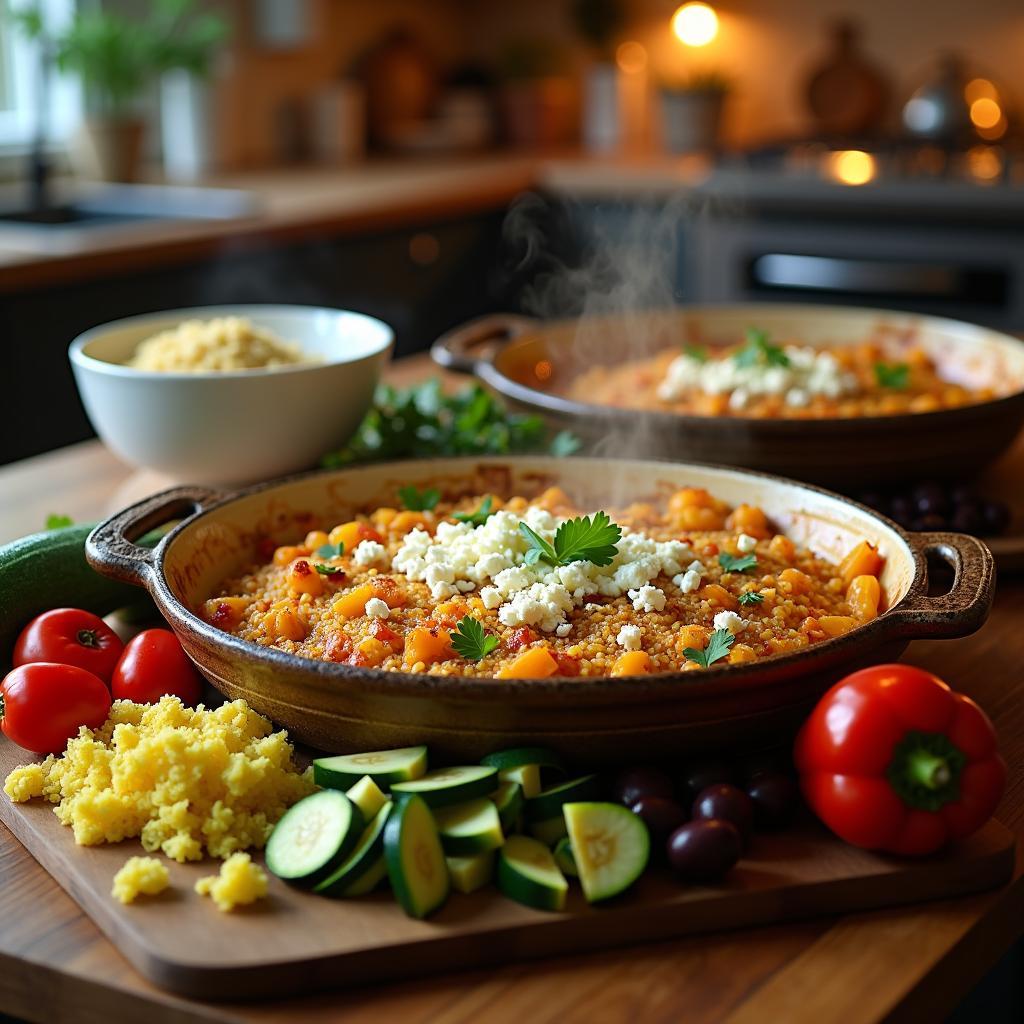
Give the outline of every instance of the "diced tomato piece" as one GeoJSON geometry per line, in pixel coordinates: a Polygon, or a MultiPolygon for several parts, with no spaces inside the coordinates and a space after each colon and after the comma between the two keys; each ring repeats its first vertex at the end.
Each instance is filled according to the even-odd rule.
{"type": "Polygon", "coordinates": [[[369,540],[384,544],[385,540],[384,536],[375,529],[367,524],[359,522],[359,534],[360,540],[369,540]]]}
{"type": "Polygon", "coordinates": [[[551,651],[558,665],[558,675],[567,676],[576,676],[580,675],[581,667],[581,659],[563,652],[551,651]]]}
{"type": "Polygon", "coordinates": [[[524,626],[515,630],[505,639],[504,644],[506,650],[513,652],[518,651],[536,641],[537,637],[536,633],[528,627],[524,626]]]}
{"type": "Polygon", "coordinates": [[[326,657],[330,660],[336,662],[344,662],[348,659],[352,652],[352,641],[345,633],[333,633],[329,638],[326,644],[325,651],[326,657]]]}
{"type": "Polygon", "coordinates": [[[400,650],[404,645],[404,641],[401,635],[396,632],[389,627],[380,619],[375,619],[370,627],[370,634],[376,639],[392,648],[393,651],[400,650]]]}

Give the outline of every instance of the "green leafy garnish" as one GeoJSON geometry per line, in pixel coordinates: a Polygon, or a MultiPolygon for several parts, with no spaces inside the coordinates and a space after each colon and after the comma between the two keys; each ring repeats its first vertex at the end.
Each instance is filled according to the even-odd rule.
{"type": "Polygon", "coordinates": [[[492,651],[498,646],[498,639],[485,631],[481,623],[470,615],[466,615],[458,624],[457,631],[450,634],[452,646],[457,653],[468,660],[480,660],[492,651]]]}
{"type": "Polygon", "coordinates": [[[473,513],[465,513],[459,512],[453,513],[453,518],[460,522],[467,523],[474,526],[483,526],[492,513],[493,497],[489,495],[483,498],[478,508],[473,513]]]}
{"type": "Polygon", "coordinates": [[[549,446],[549,454],[556,457],[566,457],[573,454],[580,449],[582,443],[580,439],[570,431],[566,430],[562,430],[554,436],[549,446]]]}
{"type": "Polygon", "coordinates": [[[748,606],[760,604],[765,600],[764,595],[756,591],[743,592],[739,597],[739,602],[741,605],[748,606]]]}
{"type": "Polygon", "coordinates": [[[335,567],[324,564],[317,563],[313,565],[317,573],[326,576],[333,576],[339,574],[344,574],[344,570],[339,567],[335,567]]]}
{"type": "Polygon", "coordinates": [[[705,649],[687,648],[682,652],[686,658],[695,662],[703,668],[708,668],[714,663],[726,657],[735,640],[733,635],[728,629],[716,629],[712,634],[705,649]]]}
{"type": "Polygon", "coordinates": [[[62,529],[75,525],[73,519],[67,515],[55,514],[50,514],[46,517],[45,524],[45,531],[55,530],[62,529]]]}
{"type": "MultiPolygon", "coordinates": [[[[541,416],[509,413],[500,401],[478,384],[472,384],[452,395],[446,395],[436,377],[412,388],[399,389],[384,384],[377,389],[373,405],[351,440],[345,447],[324,456],[321,463],[329,469],[366,461],[465,455],[504,455],[513,453],[543,451],[549,443],[549,433],[541,416]]],[[[568,442],[557,437],[551,443],[560,445],[554,455],[569,454],[565,447],[568,442]]]]}
{"type": "Polygon", "coordinates": [[[414,486],[409,485],[399,489],[398,494],[405,508],[412,511],[422,511],[433,510],[441,499],[440,491],[434,488],[425,489],[421,492],[414,486]]]}
{"type": "Polygon", "coordinates": [[[740,367],[750,367],[759,365],[770,366],[789,367],[790,361],[783,349],[770,343],[767,332],[749,327],[746,336],[746,342],[743,348],[736,352],[733,356],[734,363],[740,367]]]}
{"type": "Polygon", "coordinates": [[[745,572],[753,568],[757,565],[757,556],[753,554],[749,554],[740,556],[734,556],[726,552],[722,552],[719,556],[718,560],[720,565],[725,572],[736,572],[740,573],[745,572]]]}
{"type": "Polygon", "coordinates": [[[316,549],[315,553],[318,557],[328,559],[343,556],[345,549],[345,544],[340,542],[337,544],[326,544],[316,549]]]}
{"type": "Polygon", "coordinates": [[[541,537],[524,522],[519,523],[519,528],[531,546],[524,557],[527,564],[532,565],[543,559],[553,566],[567,565],[575,561],[588,561],[599,566],[609,565],[617,553],[616,545],[621,537],[621,528],[610,520],[606,512],[600,511],[592,517],[581,517],[563,522],[558,528],[552,544],[541,537]]]}
{"type": "Polygon", "coordinates": [[[684,354],[690,359],[699,363],[704,363],[708,361],[709,356],[707,348],[704,346],[688,344],[683,347],[684,354]]]}
{"type": "Polygon", "coordinates": [[[874,366],[875,377],[879,387],[896,390],[905,390],[909,383],[910,368],[908,364],[903,363],[887,364],[883,362],[876,362],[874,366]]]}

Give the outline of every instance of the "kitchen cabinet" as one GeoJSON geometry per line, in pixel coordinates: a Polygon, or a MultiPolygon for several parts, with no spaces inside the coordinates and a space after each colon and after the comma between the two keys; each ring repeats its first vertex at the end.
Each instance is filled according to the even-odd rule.
{"type": "Polygon", "coordinates": [[[227,239],[215,258],[153,270],[0,295],[0,350],[9,384],[0,415],[0,463],[22,458],[93,436],[79,401],[66,355],[67,344],[84,329],[121,317],[176,307],[253,302],[297,303],[355,309],[380,318],[395,327],[397,355],[423,350],[444,330],[472,316],[511,305],[512,278],[500,268],[502,210],[466,218],[412,226],[365,236],[325,237],[285,245],[227,239]]]}

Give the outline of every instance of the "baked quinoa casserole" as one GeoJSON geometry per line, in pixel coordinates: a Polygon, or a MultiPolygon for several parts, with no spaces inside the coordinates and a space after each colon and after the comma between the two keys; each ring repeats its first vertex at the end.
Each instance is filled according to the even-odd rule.
{"type": "Polygon", "coordinates": [[[839,565],[828,562],[777,531],[759,507],[730,507],[703,489],[683,488],[660,507],[640,502],[612,512],[579,509],[559,487],[531,499],[486,494],[445,501],[436,490],[400,489],[404,508],[382,507],[344,523],[313,531],[293,546],[266,544],[256,561],[237,577],[225,581],[199,611],[207,621],[240,638],[308,658],[393,671],[502,678],[623,675],[704,669],[716,664],[751,662],[836,637],[875,617],[885,604],[878,578],[884,559],[868,542],[859,542],[839,565]]]}

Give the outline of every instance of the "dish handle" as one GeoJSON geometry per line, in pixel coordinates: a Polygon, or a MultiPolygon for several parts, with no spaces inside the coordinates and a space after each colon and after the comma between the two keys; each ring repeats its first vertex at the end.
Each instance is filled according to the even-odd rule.
{"type": "Polygon", "coordinates": [[[179,486],[153,495],[123,510],[96,526],[86,539],[85,552],[87,562],[101,574],[134,585],[148,587],[154,571],[156,555],[155,549],[138,545],[135,541],[148,533],[175,521],[189,518],[199,513],[224,496],[224,492],[198,486],[179,486]]]}
{"type": "Polygon", "coordinates": [[[910,534],[911,544],[924,567],[907,594],[889,613],[900,634],[906,637],[952,638],[965,636],[977,631],[986,620],[991,609],[995,584],[995,564],[991,552],[981,540],[965,534],[938,532],[910,534]],[[954,572],[954,580],[947,594],[928,596],[927,558],[931,554],[950,566],[954,572]]]}
{"type": "Polygon", "coordinates": [[[445,369],[473,375],[481,362],[491,363],[502,344],[537,328],[538,320],[515,314],[499,313],[486,315],[467,322],[441,335],[431,346],[431,358],[445,369]]]}

